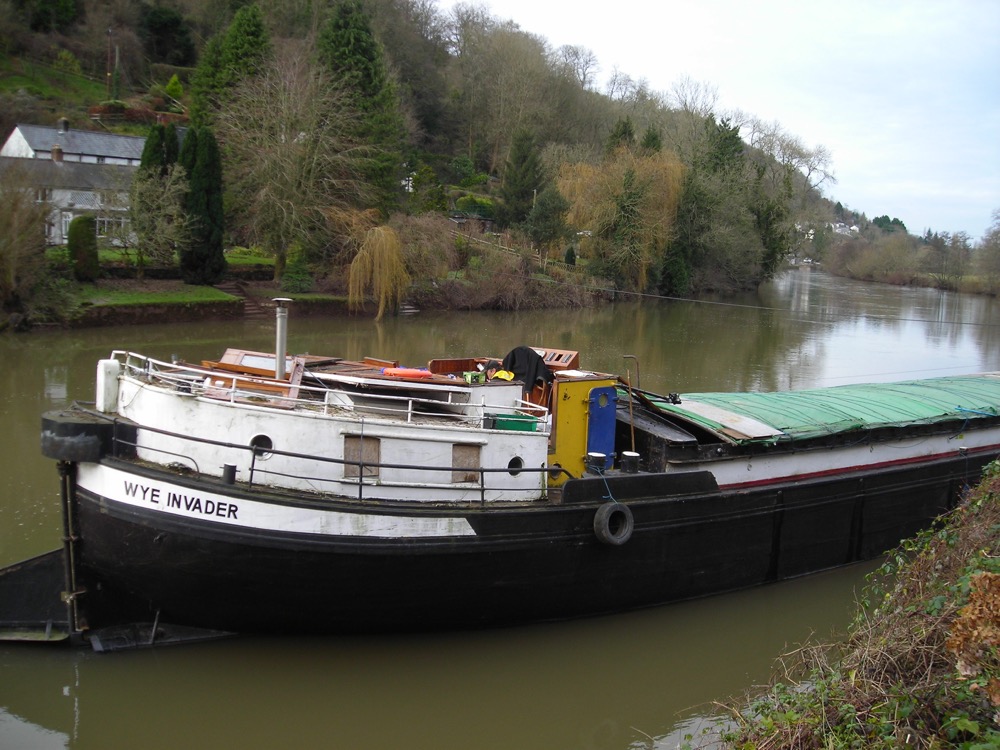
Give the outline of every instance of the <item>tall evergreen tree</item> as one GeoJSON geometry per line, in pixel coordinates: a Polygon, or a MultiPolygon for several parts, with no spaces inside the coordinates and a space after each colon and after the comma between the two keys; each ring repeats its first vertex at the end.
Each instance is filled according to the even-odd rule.
{"type": "Polygon", "coordinates": [[[150,173],[163,174],[166,168],[164,145],[165,129],[160,123],[152,126],[146,138],[140,160],[140,169],[150,173]]]}
{"type": "Polygon", "coordinates": [[[500,194],[504,202],[503,224],[519,224],[526,220],[533,207],[537,193],[544,189],[546,181],[538,148],[532,132],[523,130],[515,133],[512,142],[510,155],[506,163],[500,194]]]}
{"type": "Polygon", "coordinates": [[[641,151],[646,154],[659,153],[663,148],[662,132],[657,128],[652,125],[649,125],[643,135],[640,145],[641,151]]]}
{"type": "Polygon", "coordinates": [[[605,150],[609,154],[622,147],[630,149],[635,145],[635,128],[630,118],[626,116],[625,118],[621,118],[617,121],[610,134],[606,143],[605,150]]]}
{"type": "Polygon", "coordinates": [[[163,146],[164,164],[168,167],[176,163],[179,155],[179,141],[178,132],[175,124],[171,122],[163,128],[163,146]]]}
{"type": "Polygon", "coordinates": [[[205,124],[211,117],[213,112],[217,109],[223,89],[220,75],[223,38],[220,34],[209,39],[202,51],[198,64],[192,77],[190,89],[191,99],[190,115],[192,123],[196,125],[205,124]]]}
{"type": "Polygon", "coordinates": [[[181,145],[178,157],[178,162],[185,170],[187,175],[191,174],[195,165],[197,154],[198,132],[200,128],[192,127],[186,131],[183,144],[181,145]]]}
{"type": "Polygon", "coordinates": [[[222,79],[220,83],[224,87],[233,85],[242,79],[259,73],[264,62],[271,55],[271,43],[260,7],[256,3],[242,7],[236,13],[225,34],[220,51],[221,75],[222,79]]]}
{"type": "Polygon", "coordinates": [[[538,194],[537,199],[527,219],[528,231],[532,239],[538,246],[542,252],[546,254],[550,247],[555,246],[567,236],[569,230],[566,221],[566,215],[570,208],[569,202],[558,190],[555,186],[550,185],[538,194]]]}
{"type": "Polygon", "coordinates": [[[188,134],[181,155],[181,165],[189,164],[189,189],[184,203],[191,229],[190,243],[180,251],[181,272],[185,283],[208,285],[215,284],[221,279],[225,269],[223,249],[224,214],[222,200],[222,166],[217,143],[211,129],[201,128],[188,134]]]}
{"type": "Polygon", "coordinates": [[[271,54],[271,43],[260,8],[255,4],[242,7],[236,14],[224,34],[215,36],[206,43],[193,78],[191,87],[192,103],[192,120],[198,125],[208,124],[232,88],[245,78],[258,74],[271,54]]]}
{"type": "Polygon", "coordinates": [[[140,169],[164,177],[172,165],[177,162],[179,150],[178,135],[176,127],[172,122],[167,127],[160,124],[152,126],[146,139],[140,161],[140,169]]]}
{"type": "Polygon", "coordinates": [[[320,32],[317,43],[319,60],[335,78],[343,83],[351,93],[353,105],[361,115],[361,122],[356,135],[374,150],[365,175],[375,189],[378,209],[387,214],[398,204],[404,159],[402,154],[404,131],[398,93],[389,75],[384,53],[372,31],[368,17],[357,0],[345,0],[336,5],[320,32]]]}

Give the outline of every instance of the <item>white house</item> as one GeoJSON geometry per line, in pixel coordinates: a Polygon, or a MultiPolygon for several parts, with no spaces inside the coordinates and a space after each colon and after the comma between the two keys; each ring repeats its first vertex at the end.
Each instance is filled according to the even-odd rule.
{"type": "Polygon", "coordinates": [[[46,244],[51,245],[66,244],[70,222],[77,216],[88,214],[95,216],[98,236],[114,235],[116,230],[127,225],[128,191],[136,168],[131,166],[73,162],[59,160],[0,157],[0,179],[7,183],[21,184],[34,191],[36,201],[47,203],[50,207],[46,228],[46,244]]]}
{"type": "Polygon", "coordinates": [[[127,223],[128,193],[132,178],[140,162],[146,138],[71,129],[64,117],[56,127],[18,124],[0,149],[0,180],[15,180],[33,190],[37,201],[46,203],[51,207],[46,229],[46,242],[50,245],[65,244],[70,222],[79,215],[90,214],[96,217],[98,235],[102,237],[115,234],[114,230],[124,227],[127,223]]]}
{"type": "Polygon", "coordinates": [[[52,159],[54,151],[61,150],[63,162],[75,162],[139,166],[146,137],[120,135],[102,132],[71,129],[66,118],[61,118],[56,127],[35,125],[17,124],[0,150],[0,156],[33,159],[52,159]]]}

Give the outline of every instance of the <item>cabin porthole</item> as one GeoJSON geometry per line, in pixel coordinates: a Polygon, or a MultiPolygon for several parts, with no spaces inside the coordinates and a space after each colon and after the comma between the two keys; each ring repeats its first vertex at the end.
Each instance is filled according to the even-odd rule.
{"type": "Polygon", "coordinates": [[[631,537],[634,527],[634,522],[632,512],[628,506],[617,502],[608,502],[599,507],[594,518],[594,532],[600,542],[616,546],[624,545],[631,537]]]}
{"type": "Polygon", "coordinates": [[[508,464],[508,471],[511,476],[517,476],[524,467],[524,463],[522,457],[516,456],[510,460],[508,464]]]}
{"type": "Polygon", "coordinates": [[[268,458],[272,455],[270,451],[273,447],[273,440],[268,436],[263,434],[259,434],[252,437],[249,443],[251,447],[255,449],[255,452],[258,458],[264,459],[268,458]]]}

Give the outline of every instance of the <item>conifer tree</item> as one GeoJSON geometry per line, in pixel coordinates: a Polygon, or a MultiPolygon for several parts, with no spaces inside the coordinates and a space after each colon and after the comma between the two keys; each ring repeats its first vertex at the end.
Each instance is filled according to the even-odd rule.
{"type": "Polygon", "coordinates": [[[172,165],[177,162],[179,150],[177,129],[171,122],[167,127],[160,124],[152,126],[146,139],[140,161],[140,168],[150,173],[163,177],[172,165]]]}
{"type": "Polygon", "coordinates": [[[152,126],[146,138],[140,160],[140,169],[151,173],[162,174],[166,167],[164,145],[165,129],[160,123],[152,126]]]}
{"type": "Polygon", "coordinates": [[[191,127],[187,131],[185,135],[183,144],[181,145],[178,157],[178,162],[185,170],[189,176],[192,172],[195,164],[197,152],[198,132],[199,128],[195,127],[191,127]]]}
{"type": "Polygon", "coordinates": [[[177,162],[179,151],[179,142],[177,129],[175,123],[171,122],[163,128],[163,147],[164,165],[168,167],[177,162]]]}
{"type": "Polygon", "coordinates": [[[608,138],[606,145],[606,152],[610,154],[620,147],[631,148],[635,145],[635,131],[634,126],[630,118],[626,116],[617,121],[608,138]]]}
{"type": "Polygon", "coordinates": [[[217,108],[223,88],[220,79],[220,74],[223,39],[221,35],[217,35],[208,40],[203,49],[197,66],[191,80],[191,102],[190,115],[192,123],[196,125],[206,123],[217,108]]]}
{"type": "Polygon", "coordinates": [[[398,204],[403,163],[402,148],[404,132],[397,90],[389,76],[384,53],[372,30],[367,16],[357,0],[346,0],[337,4],[320,32],[317,44],[319,60],[330,73],[350,90],[354,107],[362,114],[357,136],[373,149],[365,175],[376,190],[377,208],[386,214],[398,204]]]}
{"type": "Polygon", "coordinates": [[[223,88],[233,85],[242,79],[259,73],[264,62],[271,55],[271,44],[260,7],[255,4],[242,7],[236,14],[225,33],[220,52],[220,83],[223,88]]]}
{"type": "Polygon", "coordinates": [[[232,88],[245,78],[258,74],[271,54],[271,43],[260,8],[255,4],[242,7],[236,14],[224,34],[215,36],[206,43],[193,78],[191,87],[192,101],[192,119],[195,124],[202,125],[208,124],[232,88]]]}
{"type": "Polygon", "coordinates": [[[658,153],[662,150],[663,144],[661,131],[652,125],[649,125],[644,133],[640,145],[640,149],[644,154],[658,153]]]}
{"type": "Polygon", "coordinates": [[[540,156],[534,137],[530,132],[522,130],[515,134],[512,142],[510,155],[507,161],[503,177],[503,182],[500,193],[505,204],[501,223],[518,224],[526,220],[533,207],[537,193],[544,189],[546,181],[540,156]]]}
{"type": "Polygon", "coordinates": [[[225,269],[223,250],[224,215],[222,201],[222,168],[217,142],[211,130],[206,127],[189,132],[181,152],[180,164],[188,170],[188,190],[185,201],[185,208],[190,226],[190,242],[181,250],[180,257],[181,273],[185,283],[209,285],[216,283],[221,279],[225,269]]]}

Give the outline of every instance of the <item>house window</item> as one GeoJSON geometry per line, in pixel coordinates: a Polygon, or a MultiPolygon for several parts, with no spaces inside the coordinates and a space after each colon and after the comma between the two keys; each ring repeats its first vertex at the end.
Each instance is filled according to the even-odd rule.
{"type": "Polygon", "coordinates": [[[481,445],[455,444],[452,448],[452,464],[453,468],[452,477],[452,483],[478,483],[480,479],[480,474],[476,469],[481,468],[481,445]]]}
{"type": "Polygon", "coordinates": [[[39,203],[51,202],[53,193],[52,188],[38,188],[35,192],[35,200],[39,203]]]}
{"type": "Polygon", "coordinates": [[[61,212],[62,237],[65,241],[68,237],[69,227],[74,217],[73,213],[69,212],[61,212]]]}
{"type": "Polygon", "coordinates": [[[96,220],[96,229],[98,238],[104,238],[110,235],[119,235],[123,233],[128,222],[126,218],[122,217],[98,217],[96,220]]]}
{"type": "Polygon", "coordinates": [[[353,436],[345,436],[344,449],[344,474],[345,478],[362,476],[362,468],[364,477],[379,477],[380,445],[380,438],[353,436]]]}

